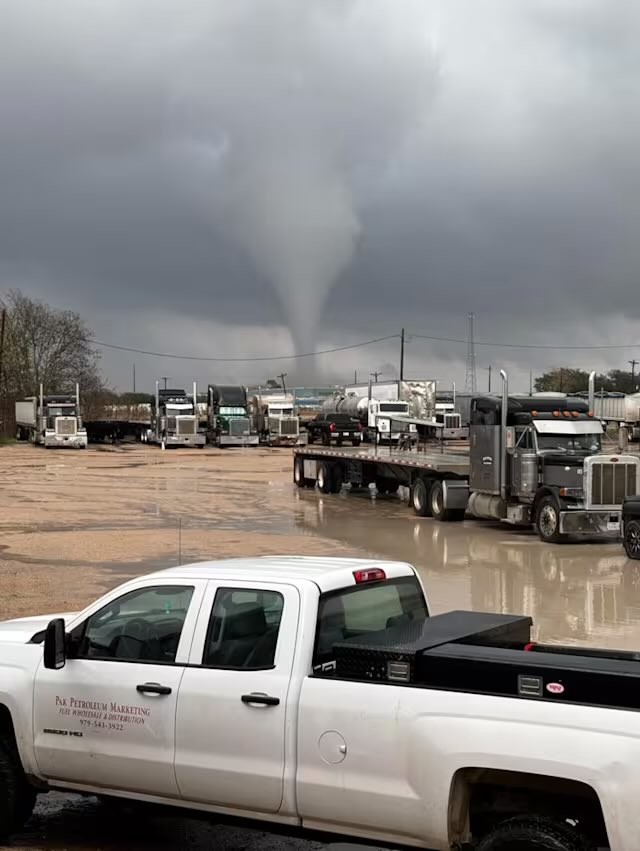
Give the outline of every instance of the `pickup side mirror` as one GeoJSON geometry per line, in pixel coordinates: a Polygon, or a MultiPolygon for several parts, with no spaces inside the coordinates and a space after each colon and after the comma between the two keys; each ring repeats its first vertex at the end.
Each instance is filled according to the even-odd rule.
{"type": "Polygon", "coordinates": [[[50,669],[58,670],[64,667],[66,663],[66,645],[65,622],[61,617],[50,621],[46,629],[44,643],[44,654],[43,659],[45,668],[50,669]]]}

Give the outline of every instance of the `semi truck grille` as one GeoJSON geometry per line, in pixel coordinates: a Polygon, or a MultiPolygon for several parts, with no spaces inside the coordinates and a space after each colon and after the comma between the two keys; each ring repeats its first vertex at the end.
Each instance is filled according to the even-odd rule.
{"type": "Polygon", "coordinates": [[[591,468],[591,505],[596,506],[620,506],[626,497],[636,495],[637,491],[637,464],[632,462],[605,463],[594,463],[591,468]]]}
{"type": "Polygon", "coordinates": [[[451,414],[445,415],[444,422],[445,428],[461,428],[461,418],[459,414],[451,414]]]}
{"type": "Polygon", "coordinates": [[[236,417],[229,420],[229,432],[231,436],[239,437],[243,436],[248,432],[250,427],[248,418],[242,417],[236,417]]]}
{"type": "Polygon", "coordinates": [[[270,430],[284,436],[297,436],[299,431],[298,426],[298,420],[294,418],[289,419],[285,418],[273,418],[270,423],[270,430]]]}
{"type": "Polygon", "coordinates": [[[76,435],[76,422],[75,418],[56,418],[56,434],[63,435],[76,435]]]}
{"type": "Polygon", "coordinates": [[[194,435],[196,432],[196,420],[192,417],[187,418],[177,418],[176,421],[178,435],[194,435]]]}

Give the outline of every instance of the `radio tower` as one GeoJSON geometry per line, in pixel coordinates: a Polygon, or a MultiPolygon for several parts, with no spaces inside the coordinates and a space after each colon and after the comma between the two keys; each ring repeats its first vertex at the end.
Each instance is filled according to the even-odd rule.
{"type": "Polygon", "coordinates": [[[475,315],[472,313],[468,313],[468,328],[467,343],[468,341],[466,368],[465,387],[465,392],[473,394],[477,393],[476,360],[474,334],[474,323],[475,315]]]}

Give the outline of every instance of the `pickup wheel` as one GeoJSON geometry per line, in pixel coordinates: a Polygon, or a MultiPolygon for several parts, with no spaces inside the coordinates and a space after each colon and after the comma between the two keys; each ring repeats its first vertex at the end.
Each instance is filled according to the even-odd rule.
{"type": "Polygon", "coordinates": [[[414,484],[411,490],[410,499],[411,505],[416,515],[424,517],[431,516],[431,509],[430,492],[432,484],[430,480],[420,478],[414,484]]]}
{"type": "Polygon", "coordinates": [[[13,742],[4,737],[0,741],[0,841],[6,840],[15,832],[24,826],[32,814],[36,798],[36,792],[28,783],[24,774],[16,748],[13,742]]]}
{"type": "Polygon", "coordinates": [[[431,516],[441,522],[446,522],[459,521],[464,519],[465,510],[446,508],[444,506],[444,489],[441,481],[434,481],[431,488],[430,494],[431,516]]]}
{"type": "Polygon", "coordinates": [[[592,847],[578,831],[566,823],[543,817],[518,817],[504,822],[488,835],[483,838],[477,847],[477,851],[589,851],[592,847]]]}
{"type": "Polygon", "coordinates": [[[328,433],[324,432],[325,433],[322,433],[321,441],[322,445],[326,446],[330,446],[330,436],[328,433]]]}
{"type": "Polygon", "coordinates": [[[624,522],[624,549],[629,559],[640,560],[640,521],[634,519],[624,522]]]}
{"type": "Polygon", "coordinates": [[[536,528],[539,536],[542,541],[548,543],[558,543],[564,538],[560,531],[560,509],[557,501],[552,495],[546,495],[538,503],[535,516],[536,528]]]}

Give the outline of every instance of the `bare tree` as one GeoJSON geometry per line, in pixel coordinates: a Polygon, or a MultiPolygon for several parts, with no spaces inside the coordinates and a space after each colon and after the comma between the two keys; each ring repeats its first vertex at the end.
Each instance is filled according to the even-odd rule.
{"type": "Polygon", "coordinates": [[[47,393],[71,391],[76,382],[80,383],[84,393],[94,392],[102,388],[103,384],[98,367],[99,354],[91,343],[91,333],[83,319],[75,312],[55,309],[45,303],[28,298],[19,291],[15,290],[10,292],[4,300],[0,299],[0,307],[7,307],[4,359],[1,393],[6,397],[16,397],[35,394],[41,382],[47,393]]]}

